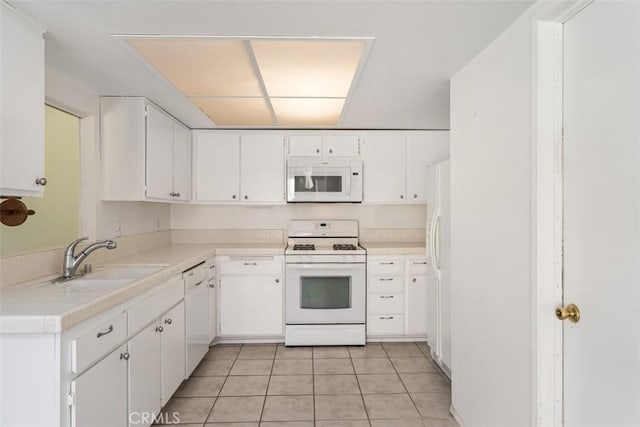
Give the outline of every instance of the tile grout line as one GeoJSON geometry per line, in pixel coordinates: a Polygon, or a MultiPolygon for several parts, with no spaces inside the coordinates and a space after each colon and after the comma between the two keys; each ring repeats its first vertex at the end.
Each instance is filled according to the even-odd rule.
{"type": "Polygon", "coordinates": [[[363,406],[368,424],[371,425],[371,421],[366,405],[364,401],[364,396],[362,392],[362,389],[360,385],[360,382],[351,353],[349,352],[350,359],[356,380],[360,394],[360,396],[363,406]]]}

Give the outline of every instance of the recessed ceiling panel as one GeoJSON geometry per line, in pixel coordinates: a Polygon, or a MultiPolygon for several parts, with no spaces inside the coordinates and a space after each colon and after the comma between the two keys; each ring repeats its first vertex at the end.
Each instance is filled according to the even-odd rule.
{"type": "Polygon", "coordinates": [[[344,99],[292,98],[271,98],[271,102],[279,125],[284,126],[337,126],[344,103],[344,99]]]}
{"type": "Polygon", "coordinates": [[[263,96],[262,91],[252,63],[247,51],[243,40],[204,38],[171,39],[161,38],[128,38],[127,42],[148,62],[152,65],[186,96],[263,96]]]}
{"type": "Polygon", "coordinates": [[[272,126],[273,124],[269,108],[263,98],[221,98],[193,97],[189,99],[196,105],[219,126],[272,126]]]}
{"type": "Polygon", "coordinates": [[[251,40],[251,45],[269,97],[347,97],[364,49],[364,41],[358,40],[275,40],[251,40]]]}

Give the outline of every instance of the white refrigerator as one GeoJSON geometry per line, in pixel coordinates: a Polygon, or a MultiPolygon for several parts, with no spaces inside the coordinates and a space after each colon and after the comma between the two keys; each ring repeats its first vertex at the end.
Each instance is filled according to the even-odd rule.
{"type": "Polygon", "coordinates": [[[431,216],[426,228],[428,234],[427,238],[433,275],[428,282],[427,297],[427,312],[428,322],[427,339],[434,359],[449,377],[451,373],[451,292],[450,259],[450,160],[447,160],[428,166],[427,181],[427,206],[431,216]]]}

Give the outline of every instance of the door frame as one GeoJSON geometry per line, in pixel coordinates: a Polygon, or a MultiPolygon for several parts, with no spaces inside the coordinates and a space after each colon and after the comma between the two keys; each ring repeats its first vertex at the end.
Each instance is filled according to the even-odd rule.
{"type": "Polygon", "coordinates": [[[563,325],[554,317],[554,309],[563,303],[563,108],[563,24],[595,0],[560,1],[545,14],[534,19],[533,26],[533,93],[532,160],[532,220],[532,311],[533,319],[532,348],[533,352],[532,387],[532,426],[563,426],[563,325]]]}

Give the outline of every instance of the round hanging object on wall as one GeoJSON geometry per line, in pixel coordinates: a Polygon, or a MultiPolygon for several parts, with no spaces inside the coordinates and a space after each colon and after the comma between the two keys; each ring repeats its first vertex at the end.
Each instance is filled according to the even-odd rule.
{"type": "Polygon", "coordinates": [[[36,211],[28,209],[22,201],[14,198],[10,198],[3,201],[0,205],[0,222],[5,225],[10,226],[17,226],[24,223],[29,215],[34,215],[36,211]]]}

